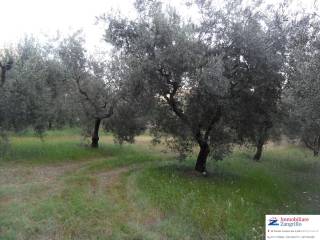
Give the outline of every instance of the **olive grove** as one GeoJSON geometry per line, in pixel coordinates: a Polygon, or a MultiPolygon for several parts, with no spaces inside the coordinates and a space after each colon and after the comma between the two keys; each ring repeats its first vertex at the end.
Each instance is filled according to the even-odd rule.
{"type": "Polygon", "coordinates": [[[232,144],[248,141],[257,146],[257,152],[253,159],[260,160],[263,144],[267,141],[269,129],[273,126],[273,121],[278,113],[284,77],[285,52],[287,27],[285,14],[281,12],[281,8],[270,8],[269,15],[258,10],[259,5],[246,7],[240,3],[227,2],[224,8],[216,9],[212,6],[210,1],[197,1],[196,6],[201,20],[197,22],[186,20],[171,8],[165,9],[159,1],[136,1],[138,16],[134,21],[116,16],[110,16],[104,19],[108,24],[106,32],[106,40],[113,45],[118,54],[122,56],[131,73],[131,79],[143,91],[147,91],[150,101],[155,105],[151,108],[152,116],[152,128],[157,135],[166,134],[174,138],[174,146],[183,151],[191,151],[195,143],[200,147],[195,169],[204,173],[207,158],[211,150],[217,158],[229,151],[232,144]]]}
{"type": "Polygon", "coordinates": [[[253,159],[259,162],[266,142],[283,136],[300,141],[318,155],[320,148],[319,82],[320,78],[320,23],[318,15],[296,10],[295,14],[287,12],[291,4],[285,1],[276,5],[267,5],[255,0],[249,5],[241,1],[225,1],[218,7],[213,1],[199,0],[186,2],[186,7],[193,10],[194,16],[185,16],[176,9],[156,0],[135,0],[136,15],[129,17],[113,13],[100,16],[99,21],[105,25],[104,41],[112,48],[108,55],[98,56],[87,52],[84,38],[79,31],[67,37],[42,44],[32,37],[27,37],[14,47],[1,51],[0,60],[1,73],[0,92],[0,124],[1,134],[6,131],[20,131],[31,127],[41,134],[47,129],[66,127],[82,127],[91,134],[91,147],[96,148],[99,144],[99,132],[101,128],[112,133],[118,142],[134,142],[134,137],[148,129],[153,136],[155,142],[163,140],[183,157],[194,152],[195,147],[199,148],[194,169],[205,174],[207,158],[221,159],[237,145],[249,145],[256,149],[253,159]]]}

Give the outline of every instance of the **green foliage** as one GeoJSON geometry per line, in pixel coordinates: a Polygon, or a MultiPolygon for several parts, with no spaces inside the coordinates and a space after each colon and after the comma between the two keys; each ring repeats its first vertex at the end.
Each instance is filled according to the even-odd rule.
{"type": "Polygon", "coordinates": [[[26,37],[11,49],[14,63],[7,75],[6,83],[1,87],[0,108],[0,123],[1,127],[8,131],[14,131],[19,132],[31,127],[41,136],[46,129],[54,127],[57,128],[64,126],[73,125],[77,122],[75,118],[74,110],[76,105],[72,101],[70,88],[65,81],[61,63],[56,57],[56,55],[51,48],[40,44],[37,40],[32,37],[26,37]]]}
{"type": "Polygon", "coordinates": [[[314,151],[315,156],[320,152],[320,142],[319,138],[320,134],[320,118],[318,108],[320,101],[319,94],[319,68],[320,64],[319,57],[320,41],[319,37],[320,29],[320,19],[318,15],[311,15],[306,13],[296,17],[291,26],[294,30],[289,33],[289,54],[287,74],[288,74],[288,82],[285,90],[284,101],[288,110],[288,118],[284,125],[284,127],[288,135],[292,138],[298,138],[303,142],[305,146],[314,151]]]}
{"type": "Polygon", "coordinates": [[[104,127],[106,131],[112,132],[115,138],[114,139],[117,143],[122,144],[125,142],[134,143],[134,137],[143,133],[146,129],[146,125],[147,119],[143,115],[141,111],[141,107],[132,102],[124,101],[119,100],[117,104],[114,112],[112,116],[104,122],[104,127]]]}
{"type": "MultiPolygon", "coordinates": [[[[282,87],[285,81],[284,72],[286,64],[288,26],[286,15],[281,6],[269,6],[266,12],[261,11],[261,4],[257,3],[246,6],[241,2],[224,1],[222,8],[215,7],[212,1],[189,3],[197,13],[198,21],[182,17],[173,7],[164,8],[162,1],[136,1],[137,16],[129,20],[124,17],[110,14],[103,19],[107,24],[106,31],[106,41],[111,44],[121,63],[120,72],[125,72],[125,83],[135,90],[135,99],[140,99],[140,105],[150,110],[151,127],[156,136],[170,136],[169,142],[182,156],[191,151],[194,144],[198,144],[201,149],[198,160],[204,164],[210,148],[219,150],[214,155],[219,158],[223,157],[232,143],[239,141],[263,145],[268,139],[268,131],[278,119],[282,87]]],[[[205,165],[197,170],[202,171],[205,165]]]]}

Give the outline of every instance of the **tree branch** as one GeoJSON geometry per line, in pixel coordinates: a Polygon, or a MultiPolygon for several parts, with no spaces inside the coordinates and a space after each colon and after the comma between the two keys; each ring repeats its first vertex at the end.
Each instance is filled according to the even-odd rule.
{"type": "Polygon", "coordinates": [[[302,138],[303,143],[307,146],[306,147],[312,150],[314,150],[314,148],[310,142],[305,138],[302,138]]]}
{"type": "Polygon", "coordinates": [[[81,88],[80,80],[80,76],[78,76],[75,78],[79,93],[85,97],[85,100],[89,102],[91,106],[95,109],[96,112],[99,112],[96,110],[98,110],[96,105],[95,104],[89,96],[86,91],[81,88]]]}
{"type": "Polygon", "coordinates": [[[110,118],[112,116],[114,112],[114,105],[111,105],[107,113],[101,116],[100,115],[100,119],[110,118]]]}

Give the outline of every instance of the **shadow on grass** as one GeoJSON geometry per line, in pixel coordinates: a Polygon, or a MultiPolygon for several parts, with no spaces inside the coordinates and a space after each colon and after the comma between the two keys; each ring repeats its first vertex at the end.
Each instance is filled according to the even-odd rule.
{"type": "Polygon", "coordinates": [[[190,164],[178,164],[174,163],[176,164],[165,165],[167,166],[161,166],[156,169],[161,172],[166,172],[177,175],[178,176],[186,180],[194,180],[208,182],[216,183],[221,182],[232,182],[237,181],[242,177],[238,174],[233,172],[227,172],[220,169],[211,170],[205,176],[201,173],[194,170],[194,167],[190,164]]]}

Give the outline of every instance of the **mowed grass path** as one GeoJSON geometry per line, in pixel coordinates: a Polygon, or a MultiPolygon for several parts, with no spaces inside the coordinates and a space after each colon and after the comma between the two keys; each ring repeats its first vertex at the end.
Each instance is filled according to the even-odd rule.
{"type": "Polygon", "coordinates": [[[13,137],[10,151],[0,161],[0,239],[159,239],[264,239],[264,214],[320,214],[320,159],[314,158],[305,150],[289,146],[270,147],[265,151],[261,163],[256,163],[251,160],[251,153],[246,150],[237,150],[223,161],[210,161],[208,167],[211,174],[205,178],[193,173],[194,157],[182,162],[176,161],[172,153],[166,153],[163,146],[152,147],[148,136],[139,137],[135,145],[114,146],[111,136],[102,136],[100,148],[93,150],[80,143],[80,137],[74,131],[50,132],[43,141],[31,136],[13,137]]]}

